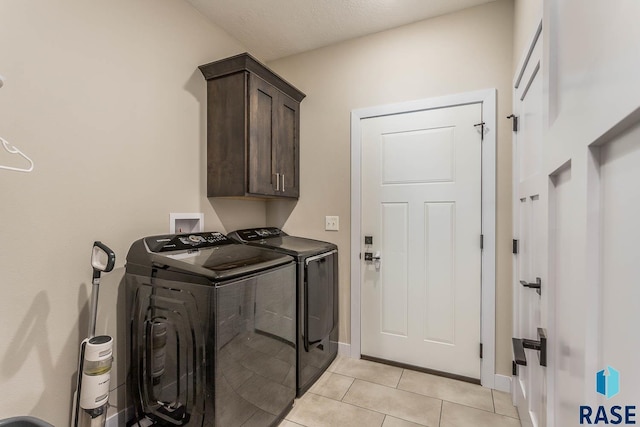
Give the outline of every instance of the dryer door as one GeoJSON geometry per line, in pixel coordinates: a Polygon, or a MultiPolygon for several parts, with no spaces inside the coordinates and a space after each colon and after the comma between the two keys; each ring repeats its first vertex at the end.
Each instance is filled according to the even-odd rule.
{"type": "Polygon", "coordinates": [[[337,313],[334,313],[334,300],[338,300],[335,290],[338,278],[337,259],[337,251],[333,250],[319,255],[310,257],[305,260],[305,306],[303,323],[304,331],[304,350],[309,351],[311,346],[320,342],[329,335],[337,321],[337,313]]]}

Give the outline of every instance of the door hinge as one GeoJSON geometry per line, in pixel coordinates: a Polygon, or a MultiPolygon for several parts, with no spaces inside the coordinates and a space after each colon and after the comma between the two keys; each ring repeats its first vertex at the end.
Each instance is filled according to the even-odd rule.
{"type": "Polygon", "coordinates": [[[513,376],[517,376],[517,365],[515,361],[512,361],[512,374],[513,376]]]}
{"type": "Polygon", "coordinates": [[[479,354],[481,360],[483,357],[483,344],[481,343],[480,342],[479,351],[480,349],[479,354]]]}
{"type": "Polygon", "coordinates": [[[512,253],[514,254],[518,254],[519,248],[519,243],[518,239],[513,239],[512,244],[512,253]]]}
{"type": "Polygon", "coordinates": [[[484,239],[483,234],[481,234],[480,239],[480,247],[481,251],[483,249],[484,239]]]}
{"type": "Polygon", "coordinates": [[[518,132],[518,117],[513,114],[507,116],[507,119],[513,119],[512,124],[512,131],[514,132],[518,132]]]}

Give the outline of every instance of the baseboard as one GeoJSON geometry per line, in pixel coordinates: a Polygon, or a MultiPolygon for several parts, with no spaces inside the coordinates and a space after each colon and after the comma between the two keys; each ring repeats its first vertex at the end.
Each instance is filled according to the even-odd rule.
{"type": "MultiPolygon", "coordinates": [[[[126,410],[122,410],[109,415],[106,421],[105,427],[115,427],[124,426],[126,421],[126,410]]],[[[116,410],[117,408],[111,406],[110,410],[116,410]]]]}
{"type": "Polygon", "coordinates": [[[351,357],[351,345],[347,343],[338,342],[338,355],[347,357],[351,357]]]}
{"type": "Polygon", "coordinates": [[[503,375],[496,374],[494,377],[494,389],[500,391],[511,393],[511,391],[512,377],[503,375]]]}
{"type": "Polygon", "coordinates": [[[119,418],[119,413],[116,413],[111,416],[106,420],[105,427],[118,427],[119,423],[118,424],[119,418]]]}

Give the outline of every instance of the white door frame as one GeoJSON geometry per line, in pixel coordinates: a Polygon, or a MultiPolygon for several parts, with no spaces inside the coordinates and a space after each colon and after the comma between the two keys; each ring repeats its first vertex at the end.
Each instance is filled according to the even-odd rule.
{"type": "Polygon", "coordinates": [[[483,345],[483,357],[481,361],[481,385],[494,389],[495,383],[495,286],[496,184],[496,89],[487,89],[472,92],[353,110],[351,114],[351,275],[351,337],[350,354],[352,358],[360,358],[361,354],[361,268],[360,251],[361,229],[360,225],[361,207],[361,120],[369,118],[400,113],[457,106],[478,103],[482,103],[482,120],[485,124],[484,128],[485,132],[482,148],[482,231],[484,238],[482,255],[481,300],[481,341],[483,345]]]}

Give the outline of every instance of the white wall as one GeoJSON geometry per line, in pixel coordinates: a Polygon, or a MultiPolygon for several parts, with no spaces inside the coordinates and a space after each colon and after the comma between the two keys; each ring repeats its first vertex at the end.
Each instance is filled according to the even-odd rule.
{"type": "MultiPolygon", "coordinates": [[[[308,95],[301,108],[301,197],[297,204],[268,203],[267,208],[267,223],[283,225],[288,232],[336,242],[340,249],[340,342],[350,342],[350,240],[350,113],[353,109],[490,88],[498,88],[498,117],[502,118],[511,113],[513,3],[509,0],[501,0],[481,6],[271,62],[268,65],[308,95]],[[324,232],[324,215],[340,215],[340,232],[324,232]]],[[[497,175],[497,260],[496,333],[497,340],[496,371],[504,375],[511,375],[511,135],[509,120],[501,118],[498,122],[497,175]]]]}
{"type": "MultiPolygon", "coordinates": [[[[184,1],[154,0],[91,2],[76,0],[8,0],[0,2],[0,73],[7,80],[0,90],[0,135],[29,155],[35,162],[35,171],[27,174],[0,170],[0,325],[0,389],[4,391],[0,404],[0,418],[31,413],[59,426],[67,425],[79,342],[87,333],[91,271],[89,260],[93,240],[101,240],[117,252],[116,269],[102,279],[98,333],[116,334],[116,301],[127,250],[135,238],[169,231],[169,212],[204,212],[206,229],[221,230],[265,224],[264,202],[210,201],[205,197],[206,141],[206,83],[196,66],[246,50],[243,46],[213,25],[184,1]]],[[[0,148],[0,165],[17,161],[0,148]]]]}

